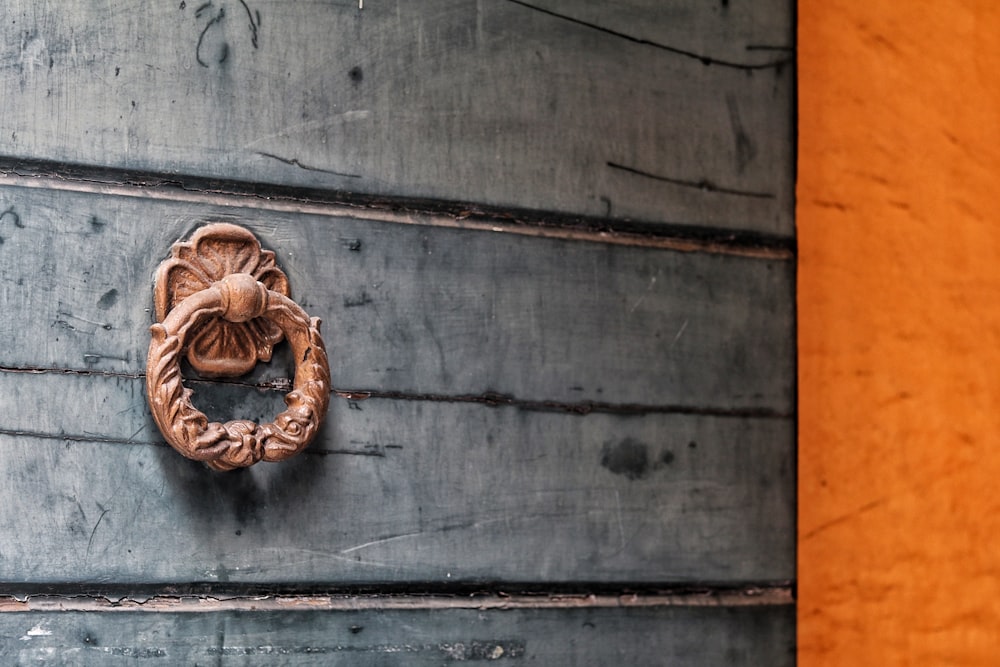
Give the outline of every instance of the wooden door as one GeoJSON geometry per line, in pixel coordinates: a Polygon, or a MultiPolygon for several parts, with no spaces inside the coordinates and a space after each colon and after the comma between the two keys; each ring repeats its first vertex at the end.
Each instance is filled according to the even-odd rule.
{"type": "MultiPolygon", "coordinates": [[[[429,664],[497,659],[551,665],[611,664],[782,665],[794,663],[795,423],[792,10],[787,0],[744,3],[455,0],[282,3],[262,0],[158,1],[52,4],[13,0],[2,15],[2,159],[0,163],[0,382],[5,398],[0,420],[0,653],[6,664],[113,664],[160,658],[164,664],[429,664]],[[154,271],[174,243],[210,221],[231,221],[253,230],[288,274],[294,300],[323,321],[335,390],[323,431],[307,451],[286,462],[219,474],[170,450],[150,417],[144,387],[154,271]]],[[[188,378],[197,405],[215,419],[266,419],[281,410],[295,361],[282,351],[238,382],[188,378]]]]}

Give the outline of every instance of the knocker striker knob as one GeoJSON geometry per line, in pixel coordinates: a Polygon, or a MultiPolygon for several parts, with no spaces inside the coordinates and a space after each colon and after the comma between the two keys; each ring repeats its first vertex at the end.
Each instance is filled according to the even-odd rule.
{"type": "Polygon", "coordinates": [[[154,419],[167,441],[184,456],[202,461],[215,470],[229,470],[262,461],[281,461],[303,450],[316,434],[328,407],[330,392],[329,366],[318,318],[311,318],[290,298],[287,278],[275,263],[274,252],[263,250],[251,232],[229,223],[215,223],[199,229],[189,241],[173,244],[170,257],[158,267],[154,291],[157,323],[152,326],[146,378],[147,394],[154,419]],[[247,420],[213,423],[191,403],[192,391],[183,386],[179,363],[183,355],[200,374],[212,377],[229,377],[247,374],[259,361],[269,362],[274,345],[287,337],[297,364],[292,391],[284,398],[288,409],[263,426],[247,420]]]}
{"type": "Polygon", "coordinates": [[[229,274],[216,284],[220,290],[223,310],[221,316],[229,322],[240,323],[265,315],[268,297],[268,289],[251,275],[246,273],[229,274]]]}

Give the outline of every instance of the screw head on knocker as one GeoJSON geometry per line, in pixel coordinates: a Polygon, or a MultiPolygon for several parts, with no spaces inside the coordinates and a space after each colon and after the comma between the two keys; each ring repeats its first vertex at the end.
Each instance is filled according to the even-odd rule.
{"type": "Polygon", "coordinates": [[[199,229],[188,241],[173,244],[170,257],[158,266],[154,288],[156,324],[152,325],[146,377],[147,394],[153,417],[167,441],[184,456],[202,461],[216,470],[229,470],[262,461],[279,461],[298,453],[314,438],[329,406],[330,380],[328,361],[318,318],[310,318],[289,296],[288,279],[275,262],[274,252],[263,250],[255,236],[244,228],[228,223],[213,223],[199,229]],[[258,361],[269,362],[274,345],[287,337],[297,363],[292,391],[284,398],[288,408],[267,425],[239,419],[222,424],[210,421],[191,402],[192,391],[184,387],[179,364],[182,354],[197,372],[208,377],[234,377],[251,371],[258,361]]]}

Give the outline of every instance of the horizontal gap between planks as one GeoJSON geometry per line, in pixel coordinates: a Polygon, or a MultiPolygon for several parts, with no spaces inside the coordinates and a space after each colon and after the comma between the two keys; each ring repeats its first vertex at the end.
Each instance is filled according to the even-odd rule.
{"type": "MultiPolygon", "coordinates": [[[[670,414],[745,419],[791,419],[794,414],[772,408],[754,406],[731,408],[715,406],[701,406],[616,403],[589,401],[571,402],[519,399],[509,395],[492,392],[453,395],[379,390],[334,388],[330,391],[335,396],[348,401],[383,400],[474,404],[489,407],[511,407],[526,411],[563,413],[584,416],[590,414],[611,414],[625,416],[639,416],[653,414],[670,414]]],[[[0,373],[54,374],[139,379],[145,378],[145,373],[122,373],[118,372],[47,368],[0,367],[0,373]]],[[[286,392],[291,391],[293,384],[290,379],[284,378],[255,383],[218,379],[211,380],[186,378],[186,384],[222,384],[242,386],[253,389],[286,392]]],[[[48,437],[43,433],[13,432],[0,429],[0,434],[48,437]]],[[[59,434],[58,439],[74,439],[71,435],[59,434]]]]}
{"type": "Polygon", "coordinates": [[[622,220],[485,206],[472,203],[369,196],[342,192],[154,173],[26,160],[0,156],[0,185],[193,203],[209,206],[226,206],[404,224],[506,233],[536,237],[746,257],[773,260],[792,260],[795,256],[795,241],[791,238],[748,231],[622,220]]]}
{"type": "Polygon", "coordinates": [[[368,593],[354,594],[284,593],[272,594],[260,592],[241,594],[179,593],[159,592],[151,594],[77,593],[34,593],[7,595],[0,594],[0,613],[59,612],[172,612],[189,613],[231,611],[273,612],[278,611],[451,610],[582,609],[607,608],[781,606],[794,604],[794,593],[791,585],[758,587],[693,589],[655,592],[543,593],[521,593],[485,592],[442,594],[368,593]]]}

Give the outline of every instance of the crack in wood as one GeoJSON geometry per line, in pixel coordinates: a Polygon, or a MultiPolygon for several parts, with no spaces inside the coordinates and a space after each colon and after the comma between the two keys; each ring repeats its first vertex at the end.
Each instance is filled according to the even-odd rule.
{"type": "Polygon", "coordinates": [[[0,154],[0,185],[231,207],[434,227],[440,227],[566,240],[744,257],[768,260],[794,260],[796,243],[792,237],[741,230],[616,218],[608,218],[543,211],[494,207],[466,202],[365,195],[337,191],[153,173],[110,168],[26,160],[0,154]]]}
{"type": "Polygon", "coordinates": [[[362,178],[357,174],[346,173],[319,167],[308,165],[295,158],[287,158],[270,153],[257,151],[258,155],[279,161],[279,162],[305,170],[329,174],[341,177],[352,178],[362,178]]]}
{"type": "MultiPolygon", "coordinates": [[[[668,404],[644,404],[589,401],[569,402],[523,399],[509,395],[492,392],[477,394],[442,394],[381,390],[333,388],[331,394],[348,401],[360,401],[376,399],[425,402],[478,404],[487,407],[510,407],[531,412],[554,412],[585,416],[591,414],[611,414],[623,416],[639,416],[651,414],[670,414],[745,419],[792,419],[795,413],[762,406],[732,407],[668,404]]],[[[185,379],[188,384],[219,385],[234,385],[260,390],[287,392],[292,388],[292,381],[286,377],[258,382],[249,382],[231,379],[185,379]]],[[[0,372],[7,373],[90,375],[132,379],[143,379],[145,373],[126,373],[54,368],[0,367],[0,372]]],[[[59,434],[51,437],[70,439],[77,437],[59,434]]],[[[29,435],[26,431],[8,434],[29,435]]],[[[32,434],[38,437],[47,437],[42,434],[32,434]]]]}
{"type": "Polygon", "coordinates": [[[727,408],[715,406],[694,406],[675,404],[656,405],[652,404],[620,404],[594,401],[568,402],[520,399],[507,395],[494,393],[450,395],[370,390],[352,390],[346,391],[334,389],[334,394],[350,400],[380,399],[454,403],[471,403],[494,407],[507,406],[529,411],[546,412],[562,412],[580,415],[599,413],[622,415],[668,414],[741,418],[790,419],[794,414],[770,408],[756,407],[727,408]]]}
{"type": "Polygon", "coordinates": [[[39,432],[21,429],[10,429],[0,428],[0,435],[7,436],[32,438],[44,440],[56,440],[64,442],[93,443],[103,444],[136,445],[169,447],[169,444],[162,440],[157,441],[135,440],[134,436],[127,439],[123,438],[111,438],[103,436],[85,434],[51,433],[39,432]]]}

